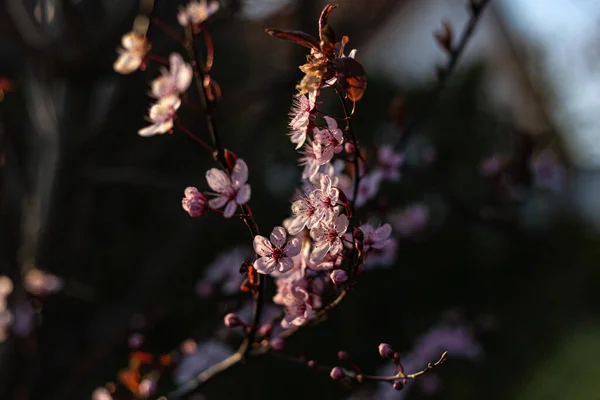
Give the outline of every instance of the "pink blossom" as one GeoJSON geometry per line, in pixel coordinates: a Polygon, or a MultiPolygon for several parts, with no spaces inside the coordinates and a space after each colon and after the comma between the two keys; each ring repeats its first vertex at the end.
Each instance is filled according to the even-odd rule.
{"type": "Polygon", "coordinates": [[[365,262],[365,266],[371,267],[377,265],[386,266],[390,266],[396,261],[396,257],[398,245],[398,241],[394,238],[390,238],[387,242],[384,247],[380,249],[376,249],[372,247],[369,252],[367,258],[365,262]]]}
{"type": "Polygon", "coordinates": [[[345,282],[348,280],[348,276],[346,272],[341,269],[337,269],[333,271],[332,271],[330,275],[330,278],[333,283],[337,285],[345,282]]]}
{"type": "MultiPolygon", "coordinates": [[[[361,207],[368,201],[374,198],[377,193],[378,193],[383,175],[382,171],[378,169],[375,169],[368,174],[362,177],[359,183],[358,192],[355,202],[355,207],[361,207]]],[[[353,200],[353,184],[351,179],[348,179],[343,189],[349,199],[353,200]]]]}
{"type": "Polygon", "coordinates": [[[195,1],[191,0],[186,7],[180,9],[177,15],[178,22],[183,26],[186,26],[190,24],[198,25],[204,22],[219,10],[219,1],[211,1],[207,3],[207,0],[195,1]]]}
{"type": "Polygon", "coordinates": [[[23,282],[26,291],[34,295],[44,297],[57,292],[63,287],[63,281],[55,275],[48,273],[36,268],[34,268],[27,271],[24,276],[23,282]]]}
{"type": "Polygon", "coordinates": [[[158,102],[151,106],[148,119],[152,122],[152,125],[139,130],[138,135],[146,137],[158,134],[163,134],[173,129],[173,120],[176,114],[177,109],[181,106],[181,100],[176,96],[167,96],[159,99],[158,102]]]}
{"type": "Polygon", "coordinates": [[[214,168],[210,169],[206,174],[206,179],[208,184],[215,192],[215,198],[209,200],[209,205],[215,209],[219,209],[225,206],[224,217],[229,218],[233,215],[238,205],[243,205],[249,201],[251,194],[251,190],[250,185],[246,183],[248,176],[248,169],[246,164],[242,159],[238,159],[230,176],[224,171],[214,168]]]}
{"type": "Polygon", "coordinates": [[[207,206],[207,201],[206,197],[203,193],[199,192],[197,188],[193,187],[187,187],[184,192],[185,197],[182,200],[182,208],[192,217],[197,217],[202,216],[206,214],[207,206]]]}
{"type": "Polygon", "coordinates": [[[400,181],[400,167],[404,161],[404,155],[400,153],[396,153],[391,146],[385,145],[379,148],[378,153],[378,157],[379,167],[382,171],[382,179],[393,181],[400,181]]]}
{"type": "Polygon", "coordinates": [[[318,293],[318,289],[299,274],[282,279],[276,281],[278,291],[273,300],[276,304],[284,305],[285,311],[285,317],[281,322],[282,328],[287,328],[294,325],[297,326],[303,325],[306,321],[312,317],[314,309],[321,306],[321,300],[318,293]]]}
{"type": "Polygon", "coordinates": [[[323,259],[328,252],[333,256],[334,256],[341,252],[343,248],[342,242],[342,238],[348,227],[349,222],[346,215],[343,214],[336,217],[335,219],[321,222],[318,226],[311,230],[310,234],[315,242],[315,246],[310,256],[313,261],[323,259]]]}
{"type": "Polygon", "coordinates": [[[375,228],[368,224],[363,224],[359,228],[363,233],[364,237],[363,242],[363,250],[365,253],[374,250],[380,250],[384,248],[389,244],[390,240],[389,238],[391,234],[392,229],[389,224],[385,224],[375,228]]]}
{"type": "Polygon", "coordinates": [[[292,205],[292,212],[295,214],[288,228],[289,234],[298,234],[305,226],[309,229],[313,229],[320,221],[333,217],[339,196],[339,190],[332,186],[331,178],[327,175],[321,173],[319,181],[319,187],[311,192],[309,196],[296,201],[292,205]]]}
{"type": "Polygon", "coordinates": [[[299,149],[305,143],[310,123],[310,119],[311,113],[315,106],[316,96],[316,91],[312,91],[308,96],[303,96],[295,97],[290,114],[291,119],[289,125],[292,131],[290,132],[291,142],[297,144],[296,149],[299,149]]]}
{"type": "Polygon", "coordinates": [[[120,55],[113,65],[115,71],[121,74],[129,74],[140,68],[146,55],[150,49],[150,46],[145,36],[138,35],[134,32],[129,32],[123,36],[121,42],[122,47],[116,50],[120,55]]]}
{"type": "Polygon", "coordinates": [[[343,133],[338,127],[336,120],[330,117],[324,116],[329,128],[315,128],[314,131],[315,143],[319,144],[318,151],[314,154],[316,154],[318,164],[322,165],[330,162],[335,154],[340,153],[343,149],[342,145],[344,140],[343,133]]]}
{"type": "Polygon", "coordinates": [[[423,229],[427,223],[428,219],[428,209],[423,203],[417,203],[407,207],[400,213],[389,218],[393,224],[396,231],[403,236],[409,236],[423,229]]]}
{"type": "Polygon", "coordinates": [[[343,258],[341,253],[334,256],[330,254],[326,254],[324,258],[320,260],[313,260],[309,259],[307,263],[307,267],[313,270],[328,270],[334,268],[339,268],[343,262],[343,258]]]}
{"type": "Polygon", "coordinates": [[[277,271],[282,273],[290,270],[295,266],[292,258],[300,253],[301,247],[301,242],[297,237],[286,243],[286,230],[279,226],[274,228],[270,236],[270,241],[265,237],[258,235],[254,237],[254,248],[257,254],[261,256],[253,265],[259,273],[268,274],[277,271]]]}
{"type": "Polygon", "coordinates": [[[191,82],[193,75],[193,71],[191,65],[185,62],[180,54],[176,53],[172,53],[169,57],[169,61],[170,69],[168,70],[161,66],[161,76],[153,80],[151,84],[151,90],[152,96],[160,99],[161,98],[174,95],[177,96],[187,90],[191,82]]]}
{"type": "Polygon", "coordinates": [[[91,396],[92,400],[113,400],[113,398],[109,391],[105,388],[104,387],[100,387],[100,388],[95,389],[91,396]]]}
{"type": "Polygon", "coordinates": [[[305,144],[300,152],[301,156],[298,161],[300,165],[304,167],[302,174],[302,179],[309,179],[316,175],[318,171],[320,165],[320,145],[307,139],[305,144]]]}

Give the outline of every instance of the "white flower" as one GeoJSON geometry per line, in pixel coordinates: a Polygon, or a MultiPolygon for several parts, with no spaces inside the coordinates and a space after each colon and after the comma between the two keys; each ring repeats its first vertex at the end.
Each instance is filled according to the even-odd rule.
{"type": "Polygon", "coordinates": [[[292,107],[290,114],[291,119],[289,125],[292,130],[290,134],[291,142],[297,144],[296,149],[300,149],[306,140],[310,120],[311,112],[315,108],[316,95],[316,91],[312,91],[308,96],[300,96],[295,98],[292,107]]]}
{"type": "Polygon", "coordinates": [[[182,26],[186,26],[189,24],[198,25],[206,21],[211,16],[219,10],[219,3],[216,1],[212,1],[208,4],[206,0],[201,1],[190,1],[186,7],[180,9],[177,16],[178,21],[182,26]]]}
{"type": "Polygon", "coordinates": [[[255,269],[260,273],[265,274],[269,274],[275,271],[282,273],[289,271],[294,267],[293,257],[299,254],[301,250],[301,242],[299,238],[295,238],[286,243],[286,232],[283,227],[277,226],[273,230],[270,236],[270,241],[265,237],[258,235],[254,237],[254,248],[257,254],[262,256],[254,262],[255,269]]]}
{"type": "Polygon", "coordinates": [[[311,260],[314,261],[323,259],[328,252],[333,256],[337,255],[343,249],[342,238],[348,227],[349,222],[347,216],[343,214],[332,220],[323,222],[315,228],[311,230],[310,235],[315,242],[315,246],[310,256],[311,260]]]}
{"type": "Polygon", "coordinates": [[[181,106],[181,100],[176,96],[168,96],[159,99],[158,102],[151,106],[148,119],[153,123],[149,126],[138,131],[139,135],[144,137],[151,136],[158,134],[163,134],[169,131],[173,128],[173,118],[175,117],[177,109],[181,106]]]}
{"type": "Polygon", "coordinates": [[[308,138],[305,143],[301,152],[302,156],[298,161],[300,165],[304,167],[302,175],[302,179],[309,179],[313,177],[318,171],[320,164],[318,158],[318,154],[320,154],[320,145],[309,140],[308,138]]]}
{"type": "Polygon", "coordinates": [[[337,123],[333,117],[324,116],[329,128],[321,129],[316,127],[314,131],[315,143],[320,144],[319,151],[316,153],[318,165],[323,165],[330,162],[335,154],[340,153],[343,149],[342,144],[344,140],[342,131],[338,127],[337,123]]]}
{"type": "Polygon", "coordinates": [[[163,67],[161,69],[161,76],[153,80],[151,84],[151,90],[152,96],[160,99],[161,98],[174,95],[178,95],[185,92],[190,85],[193,75],[193,70],[190,64],[186,63],[180,54],[176,53],[172,53],[169,57],[170,70],[163,67]]]}
{"type": "Polygon", "coordinates": [[[145,36],[141,36],[133,32],[130,32],[122,36],[122,48],[117,49],[119,56],[113,65],[115,71],[122,74],[129,74],[135,71],[141,66],[144,59],[151,47],[148,42],[145,36]]]}
{"type": "Polygon", "coordinates": [[[288,232],[294,235],[299,233],[305,226],[309,229],[314,228],[320,222],[325,219],[331,219],[336,213],[335,209],[339,196],[339,190],[332,186],[331,178],[328,175],[320,174],[319,188],[312,191],[308,196],[296,201],[292,205],[292,210],[294,216],[288,228],[288,232]]]}
{"type": "Polygon", "coordinates": [[[219,209],[225,205],[224,217],[229,218],[233,215],[237,206],[242,205],[249,201],[251,193],[250,185],[246,184],[248,176],[248,169],[246,164],[242,159],[238,159],[230,176],[224,171],[214,168],[210,169],[206,174],[206,179],[208,184],[215,192],[215,198],[209,200],[209,205],[215,209],[219,209]]]}

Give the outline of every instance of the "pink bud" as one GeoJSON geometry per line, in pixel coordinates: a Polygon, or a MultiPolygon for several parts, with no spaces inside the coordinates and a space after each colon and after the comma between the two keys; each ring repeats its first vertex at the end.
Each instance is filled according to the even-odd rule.
{"type": "Polygon", "coordinates": [[[340,269],[336,269],[330,274],[330,278],[333,282],[333,283],[337,285],[346,282],[348,278],[346,272],[340,269]]]}
{"type": "Polygon", "coordinates": [[[396,381],[393,383],[393,387],[394,389],[399,391],[403,389],[404,388],[404,384],[400,381],[396,381]]]}
{"type": "Polygon", "coordinates": [[[307,364],[309,368],[312,368],[316,367],[316,362],[313,360],[309,360],[307,364]]]}
{"type": "Polygon", "coordinates": [[[283,350],[285,346],[285,342],[284,339],[277,337],[278,338],[274,338],[271,342],[271,345],[274,350],[279,351],[283,350]]]}
{"type": "Polygon", "coordinates": [[[187,187],[184,192],[185,197],[182,200],[182,206],[185,211],[189,213],[190,216],[194,217],[198,217],[202,216],[206,214],[207,206],[207,201],[206,197],[203,193],[199,192],[197,188],[193,187],[187,187]]]}
{"type": "Polygon", "coordinates": [[[334,380],[338,380],[342,378],[344,374],[342,369],[339,367],[335,367],[331,370],[330,375],[330,377],[334,380]]]}
{"type": "Polygon", "coordinates": [[[350,358],[347,352],[343,351],[338,351],[337,355],[339,360],[343,362],[347,362],[351,359],[350,358]]]}
{"type": "Polygon", "coordinates": [[[382,358],[392,358],[394,355],[393,349],[392,349],[391,345],[390,345],[386,343],[381,343],[379,346],[379,352],[382,358]]]}
{"type": "Polygon", "coordinates": [[[241,320],[237,315],[233,313],[228,313],[224,318],[224,324],[229,327],[231,328],[239,326],[244,324],[241,320]]]}
{"type": "Polygon", "coordinates": [[[273,329],[273,325],[269,323],[264,325],[259,329],[259,334],[263,337],[269,337],[271,334],[273,329]]]}
{"type": "Polygon", "coordinates": [[[354,154],[355,150],[355,146],[350,142],[346,142],[344,146],[345,150],[348,154],[354,154]]]}

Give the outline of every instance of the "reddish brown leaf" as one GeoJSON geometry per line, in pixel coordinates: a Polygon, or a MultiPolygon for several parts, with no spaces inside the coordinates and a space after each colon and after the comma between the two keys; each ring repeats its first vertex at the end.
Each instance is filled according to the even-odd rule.
{"type": "Polygon", "coordinates": [[[320,50],[319,41],[314,37],[306,33],[299,31],[286,31],[274,29],[266,29],[265,32],[274,37],[296,43],[308,48],[316,50],[320,50]]]}
{"type": "Polygon", "coordinates": [[[361,99],[367,86],[367,80],[364,69],[360,63],[354,59],[349,57],[342,58],[336,58],[334,62],[336,69],[336,77],[343,91],[345,92],[348,99],[355,102],[361,99]]]}

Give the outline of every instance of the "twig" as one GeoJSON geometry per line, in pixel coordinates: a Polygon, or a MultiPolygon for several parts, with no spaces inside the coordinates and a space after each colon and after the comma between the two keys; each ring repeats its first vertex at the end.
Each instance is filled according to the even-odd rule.
{"type": "Polygon", "coordinates": [[[440,74],[438,82],[425,104],[418,112],[414,118],[406,124],[399,137],[398,141],[395,146],[395,150],[401,150],[405,145],[410,135],[414,130],[429,114],[437,103],[442,93],[446,87],[450,77],[454,71],[458,61],[463,53],[475,29],[486,6],[492,0],[469,0],[469,8],[471,12],[471,16],[462,34],[457,46],[448,50],[449,57],[448,62],[445,67],[440,70],[440,74]]]}

